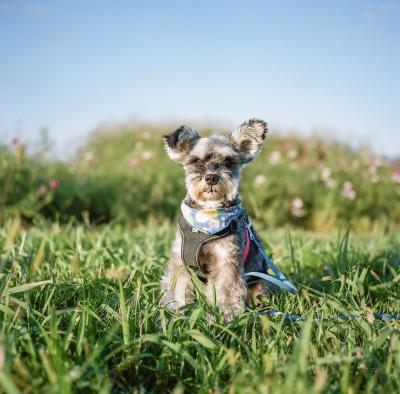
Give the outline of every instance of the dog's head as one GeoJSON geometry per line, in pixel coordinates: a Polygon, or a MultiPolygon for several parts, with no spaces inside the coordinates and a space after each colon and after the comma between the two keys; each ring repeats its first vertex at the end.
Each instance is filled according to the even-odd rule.
{"type": "Polygon", "coordinates": [[[191,199],[201,206],[216,207],[232,201],[237,197],[240,177],[240,171],[243,166],[256,158],[262,147],[267,130],[267,125],[264,121],[252,119],[242,125],[227,136],[213,136],[202,139],[196,130],[186,126],[181,127],[171,134],[164,136],[164,147],[170,158],[182,164],[184,168],[186,188],[191,199]]]}

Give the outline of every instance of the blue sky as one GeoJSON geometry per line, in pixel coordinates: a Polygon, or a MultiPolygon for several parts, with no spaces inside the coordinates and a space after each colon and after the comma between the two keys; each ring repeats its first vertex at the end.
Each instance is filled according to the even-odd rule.
{"type": "Polygon", "coordinates": [[[61,151],[73,145],[100,123],[138,118],[147,120],[176,119],[178,123],[191,119],[220,121],[234,125],[253,116],[266,119],[271,126],[286,129],[297,129],[306,134],[315,129],[351,142],[368,139],[376,150],[391,155],[400,154],[400,1],[156,1],[64,1],[0,0],[0,138],[7,140],[16,134],[31,140],[45,125],[61,151]]]}

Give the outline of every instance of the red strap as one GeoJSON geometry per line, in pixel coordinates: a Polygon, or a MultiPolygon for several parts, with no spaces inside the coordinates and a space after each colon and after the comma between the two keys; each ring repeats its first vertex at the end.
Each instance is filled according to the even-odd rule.
{"type": "Polygon", "coordinates": [[[243,262],[247,262],[246,261],[249,254],[250,246],[250,241],[249,232],[247,226],[245,226],[245,232],[246,242],[243,254],[243,262]]]}

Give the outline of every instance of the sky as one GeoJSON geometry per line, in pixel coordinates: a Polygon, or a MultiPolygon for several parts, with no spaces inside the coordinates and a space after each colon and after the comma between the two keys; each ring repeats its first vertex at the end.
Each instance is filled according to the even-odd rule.
{"type": "Polygon", "coordinates": [[[172,1],[64,1],[0,0],[0,140],[7,142],[15,136],[28,140],[36,138],[42,128],[47,128],[60,153],[80,143],[86,135],[100,124],[138,119],[153,121],[172,119],[179,124],[193,120],[236,125],[252,117],[264,118],[274,129],[295,130],[307,135],[317,130],[320,134],[333,136],[352,143],[369,142],[377,152],[391,156],[400,155],[400,1],[258,1],[254,0],[244,1],[172,1]]]}

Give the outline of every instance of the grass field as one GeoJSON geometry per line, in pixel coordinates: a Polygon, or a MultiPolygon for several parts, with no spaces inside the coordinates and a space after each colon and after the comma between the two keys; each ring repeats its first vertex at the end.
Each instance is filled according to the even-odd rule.
{"type": "Polygon", "coordinates": [[[66,226],[41,220],[30,227],[15,219],[6,222],[0,231],[0,393],[73,393],[183,392],[274,393],[313,393],[400,392],[400,322],[374,321],[373,312],[398,312],[400,308],[400,239],[397,235],[354,237],[346,233],[323,236],[304,231],[268,230],[260,233],[276,263],[302,289],[297,296],[277,294],[264,299],[264,306],[302,315],[307,319],[300,323],[288,323],[280,317],[270,318],[247,312],[227,325],[213,307],[200,299],[176,316],[158,308],[160,292],[158,282],[167,260],[174,227],[165,221],[132,228],[111,223],[97,227],[72,222],[66,226]],[[312,322],[312,318],[338,315],[344,313],[362,313],[362,318],[353,321],[335,320],[312,322]],[[214,322],[208,324],[205,313],[215,314],[214,322]]]}
{"type": "MultiPolygon", "coordinates": [[[[400,322],[374,320],[374,312],[400,313],[400,291],[400,159],[376,156],[369,148],[354,149],[338,142],[270,133],[261,156],[243,172],[241,188],[244,203],[275,262],[300,289],[299,295],[276,294],[263,298],[263,307],[303,316],[303,322],[291,323],[279,316],[271,317],[254,312],[244,313],[229,324],[224,323],[215,306],[207,304],[199,291],[197,302],[174,315],[159,308],[159,281],[167,261],[180,202],[184,194],[182,168],[168,159],[162,148],[162,133],[173,130],[171,125],[134,124],[118,126],[93,134],[73,159],[64,162],[50,158],[46,139],[35,151],[18,139],[0,147],[0,393],[129,393],[133,392],[216,393],[313,393],[400,392],[400,322]],[[361,314],[358,320],[321,319],[342,314],[361,314]],[[213,323],[205,317],[213,315],[213,323]]],[[[209,134],[211,129],[201,128],[201,134],[209,134]]]]}

